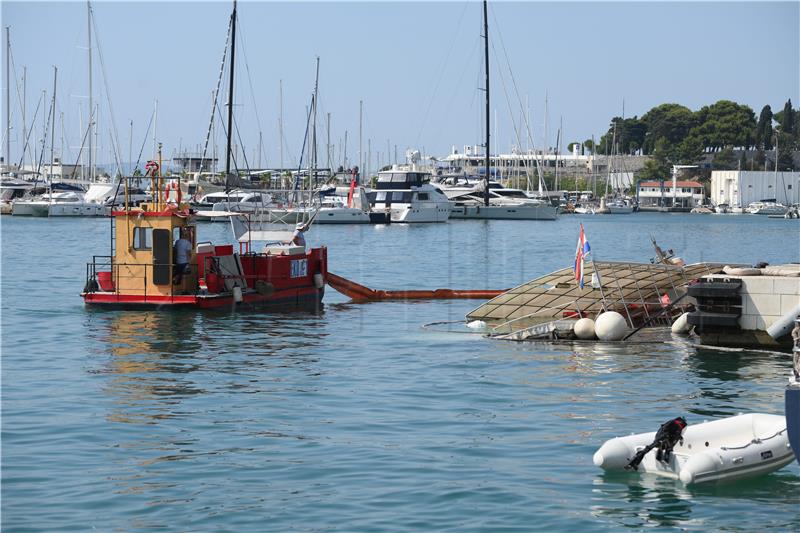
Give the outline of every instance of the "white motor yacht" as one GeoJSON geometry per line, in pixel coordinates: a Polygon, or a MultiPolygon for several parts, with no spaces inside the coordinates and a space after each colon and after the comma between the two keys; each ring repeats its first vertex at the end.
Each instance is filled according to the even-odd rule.
{"type": "MultiPolygon", "coordinates": [[[[272,203],[272,196],[265,191],[251,191],[237,189],[227,192],[221,191],[209,193],[201,197],[199,201],[191,204],[192,208],[198,211],[215,211],[245,213],[263,213],[269,208],[272,203]]],[[[199,219],[205,219],[205,217],[200,216],[199,219]]]]}
{"type": "Polygon", "coordinates": [[[15,200],[12,205],[12,215],[19,216],[53,217],[58,216],[105,216],[107,212],[105,204],[85,201],[83,194],[76,191],[64,191],[47,193],[35,199],[29,200],[15,200]]]}
{"type": "Polygon", "coordinates": [[[600,203],[600,207],[594,212],[597,214],[632,214],[634,207],[620,198],[616,198],[606,203],[605,198],[601,198],[600,203]]]}
{"type": "Polygon", "coordinates": [[[359,188],[355,192],[350,206],[346,198],[334,195],[322,197],[314,222],[318,224],[337,224],[370,223],[369,204],[366,198],[366,193],[363,188],[359,188]]]}
{"type": "Polygon", "coordinates": [[[392,170],[379,172],[375,189],[367,194],[372,211],[389,213],[391,222],[416,223],[429,222],[445,222],[450,218],[451,210],[451,203],[441,189],[429,183],[430,173],[417,169],[415,165],[411,165],[409,169],[402,169],[395,165],[392,170]]]}
{"type": "Polygon", "coordinates": [[[4,177],[0,183],[0,214],[12,214],[12,205],[14,201],[23,197],[33,188],[33,184],[28,181],[4,177]]]}
{"type": "Polygon", "coordinates": [[[522,220],[555,220],[557,216],[557,208],[545,200],[528,196],[525,192],[519,189],[506,188],[496,182],[489,182],[489,202],[486,206],[483,181],[478,186],[469,192],[455,195],[451,199],[454,204],[452,210],[451,217],[457,219],[491,219],[522,220]]]}

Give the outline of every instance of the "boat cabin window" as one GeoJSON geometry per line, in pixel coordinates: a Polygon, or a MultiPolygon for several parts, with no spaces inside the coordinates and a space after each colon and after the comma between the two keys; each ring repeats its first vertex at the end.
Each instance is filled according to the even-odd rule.
{"type": "Polygon", "coordinates": [[[135,227],[133,230],[133,246],[134,250],[152,250],[152,228],[148,227],[135,227]]]}
{"type": "MultiPolygon", "coordinates": [[[[172,233],[172,243],[176,242],[181,236],[181,227],[174,227],[172,233]]],[[[190,242],[194,243],[194,226],[187,226],[184,228],[188,234],[187,236],[190,242]]]]}
{"type": "Polygon", "coordinates": [[[253,195],[253,196],[246,200],[245,199],[246,202],[257,203],[261,203],[262,201],[262,199],[260,195],[253,195]]]}
{"type": "Polygon", "coordinates": [[[527,198],[527,196],[521,191],[510,190],[504,189],[499,189],[494,191],[494,193],[503,197],[516,198],[527,198]]]}
{"type": "Polygon", "coordinates": [[[412,194],[414,193],[399,191],[392,191],[392,202],[399,203],[407,203],[411,202],[412,194]]]}
{"type": "Polygon", "coordinates": [[[419,194],[418,192],[418,199],[421,201],[425,201],[429,200],[429,194],[420,192],[419,194]]]}

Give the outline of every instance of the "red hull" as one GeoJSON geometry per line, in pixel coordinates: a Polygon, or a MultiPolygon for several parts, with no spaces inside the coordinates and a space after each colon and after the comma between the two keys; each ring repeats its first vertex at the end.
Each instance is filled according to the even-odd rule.
{"type": "Polygon", "coordinates": [[[284,306],[289,309],[300,308],[315,308],[320,306],[324,290],[311,286],[278,291],[268,296],[260,294],[254,291],[242,293],[242,302],[236,304],[231,294],[155,296],[126,295],[109,292],[95,292],[82,294],[86,305],[100,306],[104,307],[145,308],[196,308],[200,309],[229,308],[236,306],[284,306]]]}
{"type": "Polygon", "coordinates": [[[208,289],[192,294],[167,294],[115,291],[115,272],[97,272],[98,290],[86,291],[81,294],[86,305],[109,307],[144,308],[191,308],[204,309],[219,308],[280,306],[287,309],[319,309],[324,292],[324,284],[327,277],[327,251],[325,247],[313,249],[306,254],[286,256],[269,256],[261,254],[247,254],[240,256],[241,274],[235,273],[225,276],[207,271],[210,258],[232,255],[232,246],[215,247],[214,252],[198,253],[195,264],[200,277],[208,282],[208,289]],[[235,302],[232,290],[225,290],[223,278],[233,278],[242,289],[242,302],[235,302]],[[215,279],[212,285],[212,275],[215,279]]]}

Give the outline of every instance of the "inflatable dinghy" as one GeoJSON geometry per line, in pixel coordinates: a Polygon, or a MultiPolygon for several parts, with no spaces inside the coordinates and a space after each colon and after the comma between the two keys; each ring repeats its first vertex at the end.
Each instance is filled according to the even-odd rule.
{"type": "MultiPolygon", "coordinates": [[[[690,484],[732,480],[755,476],[772,472],[792,462],[794,455],[789,443],[785,416],[751,413],[689,426],[684,430],[681,438],[675,445],[666,462],[658,461],[656,449],[646,453],[637,470],[680,480],[685,484],[690,484]]],[[[636,453],[651,444],[656,436],[656,431],[611,439],[605,442],[593,457],[594,464],[606,470],[624,470],[636,453]]]]}

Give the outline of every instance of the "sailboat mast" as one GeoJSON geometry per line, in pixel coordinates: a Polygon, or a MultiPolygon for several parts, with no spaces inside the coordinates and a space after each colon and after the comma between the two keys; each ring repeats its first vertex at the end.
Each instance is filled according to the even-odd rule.
{"type": "Polygon", "coordinates": [[[6,128],[6,146],[5,157],[6,169],[10,170],[10,148],[11,126],[10,89],[10,26],[6,26],[7,43],[6,48],[6,128]]]}
{"type": "Polygon", "coordinates": [[[489,206],[489,198],[490,146],[490,94],[489,51],[488,20],[488,1],[484,0],[483,4],[484,20],[485,56],[485,136],[485,172],[484,205],[489,206]]]}
{"type": "Polygon", "coordinates": [[[88,141],[87,150],[88,163],[87,167],[89,174],[89,181],[94,182],[93,150],[92,137],[92,130],[94,121],[93,90],[92,84],[93,80],[92,71],[92,42],[91,5],[89,0],[87,0],[87,28],[88,44],[87,48],[88,64],[88,111],[89,115],[88,124],[89,131],[87,137],[88,141]]]}
{"type": "Polygon", "coordinates": [[[313,164],[312,169],[312,174],[308,177],[310,178],[309,189],[313,188],[316,184],[318,163],[317,140],[317,117],[318,95],[319,65],[319,57],[316,57],[316,62],[315,81],[313,103],[313,118],[312,141],[312,154],[313,158],[311,160],[313,164]]]}
{"type": "Polygon", "coordinates": [[[236,30],[236,0],[233,1],[233,10],[231,16],[231,55],[228,102],[228,119],[227,132],[226,155],[225,178],[225,192],[228,193],[230,189],[230,169],[231,149],[233,122],[233,104],[235,52],[236,30]]]}
{"type": "MultiPolygon", "coordinates": [[[[56,99],[57,77],[57,68],[55,65],[54,68],[53,93],[52,100],[52,105],[53,113],[51,127],[51,143],[50,166],[50,178],[48,181],[52,181],[53,172],[54,172],[53,166],[54,162],[54,149],[55,139],[54,135],[55,129],[55,121],[56,99]]],[[[63,180],[63,174],[62,177],[63,180]]]]}

